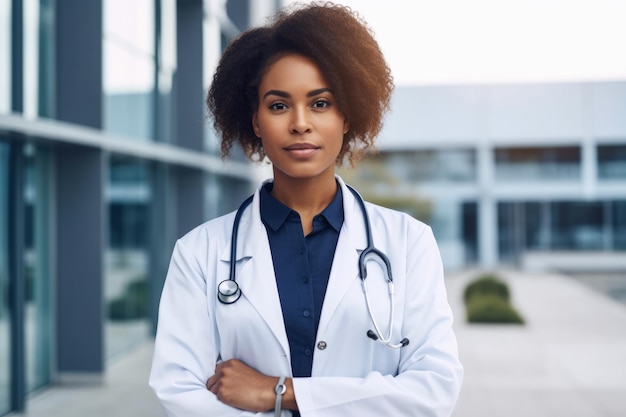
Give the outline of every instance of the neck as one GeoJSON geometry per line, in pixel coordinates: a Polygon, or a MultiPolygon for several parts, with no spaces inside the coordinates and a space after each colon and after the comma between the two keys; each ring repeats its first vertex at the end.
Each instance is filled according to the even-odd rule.
{"type": "Polygon", "coordinates": [[[279,201],[297,212],[301,218],[305,235],[309,233],[312,229],[312,223],[313,217],[321,212],[333,199],[336,194],[338,186],[334,174],[323,178],[307,179],[303,180],[299,179],[287,178],[280,176],[275,176],[273,187],[271,194],[279,201]]]}

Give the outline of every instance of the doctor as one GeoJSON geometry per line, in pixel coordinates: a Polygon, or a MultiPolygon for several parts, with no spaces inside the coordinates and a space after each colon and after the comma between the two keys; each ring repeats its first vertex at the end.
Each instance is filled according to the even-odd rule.
{"type": "Polygon", "coordinates": [[[273,169],[273,179],[262,184],[249,203],[235,212],[199,226],[177,241],[161,298],[158,326],[150,382],[169,417],[278,415],[331,417],[358,416],[450,416],[463,379],[447,301],[440,257],[431,228],[405,214],[366,203],[335,174],[335,166],[347,161],[354,165],[363,153],[372,149],[394,85],[387,65],[368,27],[346,7],[329,4],[301,6],[277,16],[270,25],[245,32],[228,47],[220,61],[206,101],[221,135],[223,156],[237,143],[252,160],[269,159],[273,169]]]}

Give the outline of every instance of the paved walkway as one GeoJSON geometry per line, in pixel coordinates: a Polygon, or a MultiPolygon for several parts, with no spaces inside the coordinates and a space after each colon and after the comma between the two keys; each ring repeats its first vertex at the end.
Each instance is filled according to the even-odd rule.
{"type": "Polygon", "coordinates": [[[23,414],[17,414],[11,417],[141,417],[165,416],[147,383],[152,353],[152,344],[145,344],[112,364],[108,368],[102,384],[87,384],[83,386],[58,386],[44,391],[35,395],[27,402],[27,412],[23,414]]]}
{"type": "MultiPolygon", "coordinates": [[[[524,275],[517,272],[503,272],[502,276],[510,284],[514,305],[527,321],[526,326],[486,325],[469,325],[465,323],[462,293],[464,286],[475,274],[467,272],[447,278],[449,297],[457,319],[456,330],[459,341],[461,358],[466,368],[466,378],[454,417],[485,417],[489,416],[524,417],[626,417],[626,306],[566,277],[547,274],[524,275]]],[[[133,417],[164,416],[146,382],[153,345],[147,344],[109,366],[103,385],[80,387],[55,387],[35,396],[28,402],[28,417],[133,417]]]]}
{"type": "Polygon", "coordinates": [[[486,416],[529,417],[622,417],[626,416],[626,306],[569,278],[556,275],[524,275],[515,271],[501,274],[510,284],[514,305],[527,321],[526,326],[486,325],[470,325],[463,323],[462,290],[472,274],[468,273],[449,278],[449,297],[457,316],[456,330],[460,345],[461,358],[466,370],[465,382],[454,417],[481,417],[486,416]]]}

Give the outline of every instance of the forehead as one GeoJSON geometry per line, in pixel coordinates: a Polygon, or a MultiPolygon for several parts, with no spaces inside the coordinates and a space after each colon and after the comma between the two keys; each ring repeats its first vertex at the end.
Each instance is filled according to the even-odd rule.
{"type": "Polygon", "coordinates": [[[319,66],[311,59],[303,55],[295,54],[288,54],[272,60],[263,73],[259,87],[259,89],[274,88],[304,88],[313,86],[313,88],[328,87],[328,83],[325,78],[319,66]]]}

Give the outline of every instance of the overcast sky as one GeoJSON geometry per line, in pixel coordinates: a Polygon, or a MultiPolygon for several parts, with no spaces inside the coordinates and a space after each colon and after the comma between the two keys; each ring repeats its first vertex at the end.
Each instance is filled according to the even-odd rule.
{"type": "Polygon", "coordinates": [[[348,5],[360,13],[373,29],[391,67],[397,85],[417,85],[430,84],[613,80],[626,80],[626,0],[337,0],[336,2],[348,5]]]}

